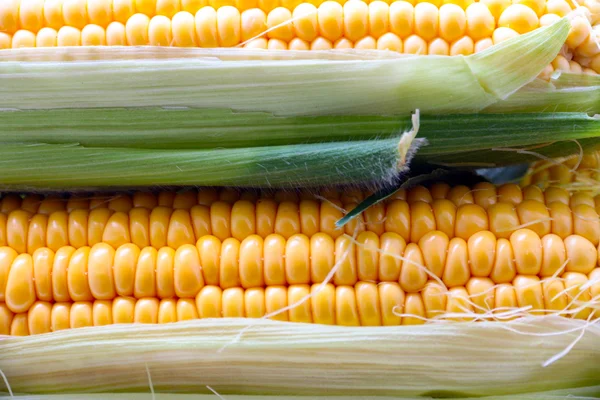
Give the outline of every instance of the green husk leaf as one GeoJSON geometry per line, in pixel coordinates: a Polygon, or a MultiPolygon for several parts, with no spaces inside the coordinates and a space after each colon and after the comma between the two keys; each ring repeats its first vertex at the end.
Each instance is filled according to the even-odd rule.
{"type": "Polygon", "coordinates": [[[507,112],[586,112],[592,114],[600,114],[600,76],[562,74],[557,78],[553,79],[549,82],[537,79],[523,87],[506,99],[498,102],[485,109],[484,112],[502,113],[507,112]]]}
{"type": "MultiPolygon", "coordinates": [[[[252,60],[227,59],[238,49],[205,52],[201,49],[187,50],[196,54],[197,58],[149,58],[132,59],[134,52],[150,53],[152,48],[129,48],[96,50],[95,54],[103,61],[23,61],[29,58],[36,59],[37,49],[0,50],[0,109],[33,109],[178,106],[202,108],[225,108],[237,111],[263,111],[281,115],[345,115],[349,114],[406,115],[419,108],[424,113],[476,112],[491,105],[534,79],[559,51],[568,33],[569,21],[564,18],[550,26],[541,28],[469,57],[412,56],[383,59],[363,59],[368,57],[333,61],[303,54],[297,59],[278,60],[274,54],[263,52],[252,60]],[[103,52],[114,53],[128,53],[123,59],[102,58],[103,52]],[[215,59],[215,53],[224,57],[215,59]]],[[[63,49],[61,53],[62,58],[74,59],[82,50],[63,49]]]]}
{"type": "Polygon", "coordinates": [[[69,330],[26,337],[8,337],[0,341],[0,366],[14,393],[61,394],[91,392],[149,392],[149,373],[155,392],[194,393],[209,393],[208,386],[227,398],[229,394],[396,396],[466,397],[507,395],[599,385],[600,363],[599,326],[585,321],[552,316],[522,318],[508,322],[463,322],[415,326],[377,327],[350,327],[287,323],[266,320],[210,319],[159,325],[117,325],[69,330]],[[562,352],[579,337],[585,328],[585,333],[567,355],[546,367],[541,365],[562,352]]]}
{"type": "MultiPolygon", "coordinates": [[[[86,147],[105,147],[163,149],[199,149],[249,147],[317,143],[332,141],[367,140],[396,136],[412,127],[411,117],[363,115],[352,116],[278,117],[268,113],[250,112],[235,112],[219,109],[177,109],[136,108],[132,109],[85,109],[14,111],[0,112],[0,143],[58,144],[77,143],[86,147]]],[[[423,157],[444,154],[489,149],[495,147],[528,146],[560,140],[576,140],[600,135],[600,120],[583,113],[526,113],[522,114],[484,114],[420,115],[419,135],[431,143],[419,153],[423,157]]]]}
{"type": "Polygon", "coordinates": [[[125,148],[88,148],[80,145],[26,144],[3,144],[0,148],[0,186],[6,189],[59,189],[177,185],[275,187],[296,187],[393,181],[406,165],[406,154],[399,150],[400,137],[392,137],[385,139],[364,141],[338,142],[230,149],[186,150],[129,149],[125,148]]]}

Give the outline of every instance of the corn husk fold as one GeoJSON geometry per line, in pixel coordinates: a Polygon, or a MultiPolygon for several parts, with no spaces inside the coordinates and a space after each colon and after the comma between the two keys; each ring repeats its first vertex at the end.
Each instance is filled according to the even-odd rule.
{"type": "Polygon", "coordinates": [[[388,57],[362,56],[359,52],[355,58],[331,60],[322,55],[312,55],[302,52],[291,53],[282,59],[277,59],[277,54],[257,52],[254,60],[241,60],[237,49],[204,50],[191,48],[186,59],[181,52],[156,50],[156,56],[151,58],[152,48],[65,49],[53,56],[55,50],[33,49],[0,50],[0,109],[39,109],[129,107],[166,107],[224,108],[239,111],[262,111],[282,115],[346,115],[351,114],[406,115],[418,109],[425,113],[477,112],[503,99],[533,80],[556,55],[567,37],[569,29],[568,19],[564,18],[550,26],[535,30],[469,57],[418,56],[388,57]],[[165,54],[178,54],[173,59],[165,54]],[[137,52],[143,55],[136,59],[137,52]]]}
{"type": "Polygon", "coordinates": [[[600,326],[585,321],[547,316],[526,318],[505,322],[462,322],[415,326],[356,328],[275,322],[268,320],[218,319],[159,325],[119,325],[71,330],[27,337],[8,337],[0,341],[0,366],[14,393],[57,394],[93,392],[149,391],[149,375],[155,392],[210,393],[207,386],[222,394],[289,395],[330,395],[465,397],[506,395],[600,385],[600,326]],[[548,366],[542,366],[546,361],[568,350],[566,355],[548,366]]]}

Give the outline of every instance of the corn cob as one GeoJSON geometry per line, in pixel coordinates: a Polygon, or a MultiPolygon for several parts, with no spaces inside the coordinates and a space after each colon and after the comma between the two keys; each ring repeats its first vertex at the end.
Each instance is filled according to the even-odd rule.
{"type": "Polygon", "coordinates": [[[472,187],[437,184],[429,189],[419,186],[408,191],[399,191],[384,204],[377,204],[344,228],[336,227],[335,222],[364,198],[364,194],[357,191],[340,196],[335,193],[324,193],[327,199],[319,200],[309,193],[280,192],[270,198],[250,192],[240,193],[227,190],[219,194],[215,191],[152,194],[139,192],[132,196],[122,195],[111,198],[102,197],[90,200],[75,197],[70,199],[29,197],[6,196],[0,204],[0,246],[9,246],[19,253],[33,253],[43,246],[57,252],[63,245],[78,248],[104,242],[116,249],[122,245],[131,243],[141,248],[152,246],[157,249],[166,246],[176,249],[183,245],[193,245],[204,236],[211,235],[222,241],[232,238],[240,242],[255,234],[264,239],[273,233],[287,239],[299,233],[309,238],[318,233],[323,233],[335,240],[344,233],[352,236],[367,231],[379,236],[387,232],[399,235],[408,243],[419,241],[424,234],[436,230],[443,232],[450,238],[457,237],[467,240],[478,231],[489,231],[498,237],[507,238],[520,227],[527,227],[541,237],[551,233],[558,235],[563,239],[572,234],[582,236],[597,247],[600,234],[598,215],[600,199],[584,193],[570,195],[566,190],[552,187],[545,192],[535,186],[521,188],[512,184],[496,187],[485,182],[472,187]]]}
{"type": "MultiPolygon", "coordinates": [[[[0,48],[96,45],[145,45],[191,47],[225,47],[242,46],[251,48],[281,50],[376,49],[415,54],[450,55],[469,55],[511,38],[552,23],[571,12],[577,5],[566,0],[506,1],[501,0],[437,2],[380,1],[364,2],[356,0],[348,1],[302,2],[295,0],[232,1],[228,0],[194,1],[156,0],[6,0],[0,7],[0,48]]],[[[547,77],[554,71],[595,74],[600,72],[600,49],[598,45],[598,29],[592,29],[592,24],[598,24],[600,12],[596,0],[587,0],[580,9],[586,11],[573,19],[571,32],[566,42],[567,52],[558,56],[542,74],[547,77]]]]}
{"type": "Polygon", "coordinates": [[[544,192],[537,187],[500,186],[483,183],[471,187],[440,184],[397,192],[391,199],[368,210],[342,230],[334,225],[343,214],[341,207],[351,208],[365,196],[361,191],[323,192],[324,200],[310,200],[310,193],[280,192],[255,200],[256,193],[227,190],[153,194],[143,193],[109,199],[53,198],[5,196],[0,207],[5,216],[4,247],[0,248],[0,328],[4,334],[39,333],[56,329],[119,322],[159,322],[225,316],[258,318],[284,308],[274,319],[347,325],[415,324],[445,314],[492,314],[497,310],[531,307],[531,313],[559,313],[588,319],[600,294],[598,245],[600,238],[600,222],[593,197],[550,187],[544,192]],[[288,308],[309,295],[310,301],[288,308]]]}

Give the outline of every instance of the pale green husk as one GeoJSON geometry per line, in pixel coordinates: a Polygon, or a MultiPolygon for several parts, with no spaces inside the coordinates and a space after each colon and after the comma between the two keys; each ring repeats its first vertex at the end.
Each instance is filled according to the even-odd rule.
{"type": "Polygon", "coordinates": [[[418,56],[390,57],[359,54],[349,60],[340,55],[334,60],[327,59],[327,55],[306,55],[314,52],[291,52],[279,60],[277,53],[257,52],[253,60],[240,60],[239,49],[221,49],[217,50],[189,49],[187,58],[181,55],[185,52],[146,48],[63,49],[55,56],[45,49],[15,49],[0,51],[0,109],[33,109],[180,106],[204,108],[224,108],[239,111],[263,111],[283,115],[319,115],[342,114],[407,115],[419,108],[424,113],[477,112],[501,100],[533,80],[557,54],[568,35],[569,21],[565,18],[554,24],[515,38],[468,57],[418,56]],[[34,61],[58,58],[77,61],[34,61]],[[157,57],[147,55],[155,51],[157,57]],[[136,60],[137,52],[143,55],[136,60]]]}
{"type": "MultiPolygon", "coordinates": [[[[54,395],[23,395],[12,397],[0,395],[0,400],[11,400],[15,399],[22,400],[150,400],[219,400],[219,394],[185,394],[163,393],[104,393],[102,394],[76,394],[54,395]]],[[[571,389],[502,396],[489,396],[474,398],[456,398],[460,400],[585,400],[597,399],[600,394],[600,386],[594,386],[571,389]]],[[[220,396],[224,400],[348,400],[431,400],[433,397],[404,397],[378,396],[309,396],[275,395],[262,396],[258,395],[227,395],[226,397],[220,396]]]]}
{"type": "Polygon", "coordinates": [[[435,325],[355,328],[241,319],[202,320],[162,325],[118,325],[70,330],[28,337],[8,337],[0,342],[0,366],[14,393],[76,393],[105,391],[112,392],[130,391],[150,393],[149,374],[154,391],[208,393],[207,385],[227,398],[228,394],[395,396],[467,397],[515,394],[600,385],[600,326],[583,321],[547,316],[521,319],[508,322],[442,323],[435,325]],[[580,340],[560,359],[548,366],[542,366],[546,361],[566,351],[581,336],[580,340]]]}
{"type": "Polygon", "coordinates": [[[600,76],[561,74],[549,82],[537,79],[523,87],[517,92],[507,98],[496,103],[487,108],[484,112],[587,112],[591,114],[600,114],[600,76]]]}

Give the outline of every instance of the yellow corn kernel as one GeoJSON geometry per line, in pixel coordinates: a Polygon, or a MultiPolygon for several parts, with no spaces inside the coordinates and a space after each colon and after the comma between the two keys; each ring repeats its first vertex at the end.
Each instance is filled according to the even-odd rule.
{"type": "Polygon", "coordinates": [[[284,310],[288,305],[287,288],[282,286],[268,286],[265,291],[265,304],[266,312],[270,317],[270,319],[282,321],[288,321],[288,310],[284,310]]]}
{"type": "Polygon", "coordinates": [[[29,223],[29,227],[27,235],[27,248],[29,253],[33,253],[39,248],[44,246],[46,241],[47,234],[47,230],[48,216],[40,214],[35,214],[31,219],[29,223]]]}
{"type": "Polygon", "coordinates": [[[248,318],[262,318],[266,314],[265,301],[265,292],[263,288],[251,288],[246,290],[244,294],[245,316],[248,318]]]}
{"type": "Polygon", "coordinates": [[[211,285],[218,285],[220,281],[220,257],[222,242],[214,236],[203,236],[198,241],[196,245],[200,259],[200,264],[202,267],[202,271],[206,284],[211,285]]]}
{"type": "Polygon", "coordinates": [[[466,56],[470,55],[474,53],[474,44],[473,39],[467,36],[464,36],[451,44],[450,49],[450,55],[454,56],[457,55],[462,55],[466,56]]]}
{"type": "Polygon", "coordinates": [[[140,251],[135,267],[134,284],[134,289],[133,293],[136,298],[152,297],[156,297],[156,271],[155,269],[157,257],[157,250],[152,247],[146,247],[140,251]]]}
{"type": "Polygon", "coordinates": [[[415,7],[414,11],[415,33],[420,37],[426,40],[430,40],[434,38],[438,35],[439,21],[439,11],[437,7],[430,3],[418,3],[415,7]]]}
{"type": "Polygon", "coordinates": [[[325,1],[318,7],[317,14],[318,28],[321,36],[331,41],[337,41],[344,33],[344,28],[345,24],[344,17],[345,17],[342,5],[334,1],[325,1]]]}
{"type": "Polygon", "coordinates": [[[436,223],[434,214],[431,205],[427,202],[417,201],[411,204],[410,215],[411,226],[410,229],[410,241],[414,243],[418,242],[424,234],[425,234],[436,229],[436,223]]]}
{"type": "Polygon", "coordinates": [[[480,314],[487,313],[494,309],[495,299],[495,284],[491,279],[484,277],[475,277],[470,279],[466,286],[467,291],[475,313],[480,314]]]}
{"type": "Polygon", "coordinates": [[[275,220],[275,233],[279,234],[287,239],[301,232],[299,209],[297,204],[292,202],[285,201],[280,203],[277,212],[275,220]]]}
{"type": "Polygon", "coordinates": [[[229,238],[222,242],[221,249],[220,265],[219,270],[220,274],[219,278],[220,286],[225,289],[226,288],[236,287],[240,286],[239,279],[239,256],[240,242],[233,238],[229,238]]]}
{"type": "Polygon", "coordinates": [[[439,31],[440,37],[449,42],[456,40],[465,35],[467,24],[467,17],[464,10],[460,7],[454,4],[444,4],[439,11],[439,31]]]}
{"type": "Polygon", "coordinates": [[[391,232],[385,232],[380,238],[381,254],[379,264],[379,274],[378,274],[380,281],[398,282],[400,275],[402,264],[402,256],[404,253],[406,246],[406,241],[398,234],[391,232]]]}
{"type": "Polygon", "coordinates": [[[429,42],[428,50],[427,54],[431,55],[444,56],[450,56],[450,45],[444,39],[440,38],[436,38],[429,42]]]}
{"type": "Polygon", "coordinates": [[[598,258],[597,248],[588,240],[581,236],[577,235],[572,235],[564,239],[564,245],[567,258],[566,271],[587,274],[591,272],[596,266],[598,258]]]}
{"type": "Polygon", "coordinates": [[[456,214],[456,206],[451,201],[444,199],[437,199],[433,201],[432,207],[436,222],[436,228],[440,231],[445,233],[449,237],[454,237],[456,214]]]}
{"type": "Polygon", "coordinates": [[[108,26],[113,19],[112,4],[112,0],[87,0],[87,11],[90,23],[97,25],[104,28],[108,26]]]}
{"type": "Polygon", "coordinates": [[[113,302],[113,306],[112,310],[113,320],[115,324],[124,323],[128,323],[139,322],[136,318],[137,305],[135,299],[130,297],[117,297],[113,302]]]}
{"type": "Polygon", "coordinates": [[[446,234],[440,231],[431,231],[426,234],[420,239],[418,244],[423,256],[424,264],[430,272],[436,276],[441,277],[443,273],[446,262],[450,239],[446,234]]]}
{"type": "Polygon", "coordinates": [[[14,315],[12,311],[4,303],[0,303],[0,335],[9,335],[11,332],[11,326],[14,315]]]}
{"type": "Polygon", "coordinates": [[[157,254],[156,274],[157,280],[157,296],[162,299],[167,299],[175,296],[174,270],[175,256],[176,252],[172,248],[164,247],[159,250],[157,254]]]}
{"type": "Polygon", "coordinates": [[[447,304],[447,300],[446,291],[448,290],[438,283],[434,281],[429,281],[425,286],[422,292],[422,297],[424,306],[426,311],[426,315],[428,319],[432,319],[436,317],[445,313],[447,304]]]}
{"type": "Polygon", "coordinates": [[[167,246],[177,249],[184,245],[194,245],[196,242],[189,210],[183,209],[175,209],[171,215],[167,233],[167,246]]]}
{"type": "Polygon", "coordinates": [[[565,267],[567,254],[565,247],[565,242],[558,236],[554,234],[548,234],[541,238],[542,246],[542,266],[539,273],[541,277],[553,276],[556,272],[565,267]]]}
{"type": "Polygon", "coordinates": [[[198,251],[196,247],[192,245],[184,245],[177,249],[174,258],[174,268],[173,266],[174,275],[173,282],[176,296],[182,298],[195,298],[204,285],[204,279],[202,274],[200,260],[198,251]]]}
{"type": "Polygon", "coordinates": [[[113,323],[112,310],[112,302],[104,300],[98,300],[93,303],[92,309],[93,323],[94,326],[100,326],[109,325],[113,323]]]}
{"type": "Polygon", "coordinates": [[[323,286],[320,284],[312,284],[310,293],[311,295],[310,301],[312,318],[314,323],[330,325],[336,325],[336,287],[332,284],[327,284],[323,286]]]}
{"type": "Polygon", "coordinates": [[[460,286],[465,285],[470,277],[470,272],[468,258],[468,246],[466,241],[460,238],[456,237],[451,239],[449,243],[447,256],[443,274],[442,277],[443,282],[449,287],[460,286]]]}
{"type": "Polygon", "coordinates": [[[288,289],[288,303],[291,308],[288,312],[290,322],[307,323],[312,323],[312,318],[311,305],[309,301],[307,301],[310,295],[310,286],[302,284],[303,285],[291,285],[288,289]]]}
{"type": "Polygon", "coordinates": [[[87,0],[63,0],[62,8],[62,12],[64,23],[69,26],[75,28],[82,29],[89,22],[88,18],[87,9],[87,0]]]}
{"type": "Polygon", "coordinates": [[[173,16],[172,21],[172,32],[174,45],[178,47],[196,47],[197,45],[195,30],[195,24],[194,17],[189,11],[180,11],[173,16]]]}
{"type": "Polygon", "coordinates": [[[376,39],[377,39],[389,31],[389,5],[381,0],[376,0],[368,4],[368,19],[369,35],[376,39]]]}
{"type": "Polygon", "coordinates": [[[404,39],[414,33],[414,8],[412,4],[406,1],[395,1],[390,4],[389,13],[390,29],[392,33],[396,34],[399,38],[404,39]]]}
{"type": "Polygon", "coordinates": [[[535,276],[518,275],[513,282],[518,305],[520,307],[531,307],[527,312],[533,314],[537,314],[544,315],[544,304],[542,287],[539,278],[535,276]]]}
{"type": "Polygon", "coordinates": [[[134,313],[134,323],[155,324],[158,322],[158,318],[159,300],[155,298],[143,298],[138,300],[135,304],[134,313]]]}
{"type": "Polygon", "coordinates": [[[171,20],[167,17],[163,15],[156,15],[150,19],[148,26],[148,41],[150,45],[157,46],[171,46],[173,42],[172,35],[171,20]]]}
{"type": "Polygon", "coordinates": [[[377,40],[377,50],[387,50],[396,52],[401,53],[403,52],[403,44],[401,39],[395,34],[391,32],[387,32],[379,37],[377,40]]]}
{"type": "Polygon", "coordinates": [[[243,200],[241,200],[234,203],[231,212],[231,232],[233,237],[240,241],[244,240],[247,237],[255,233],[256,229],[255,214],[255,208],[253,203],[243,200]]]}
{"type": "Polygon", "coordinates": [[[451,201],[458,207],[462,205],[469,204],[474,204],[473,189],[467,186],[463,185],[459,185],[451,188],[448,193],[447,198],[451,201]]]}
{"type": "Polygon", "coordinates": [[[40,301],[36,301],[31,307],[28,311],[27,315],[28,323],[28,329],[31,334],[38,334],[47,333],[51,331],[51,317],[52,305],[48,302],[40,301]]]}
{"type": "Polygon", "coordinates": [[[594,207],[584,204],[580,204],[571,208],[573,219],[573,229],[575,234],[582,236],[590,241],[594,246],[598,246],[600,239],[600,218],[594,207]]]}
{"type": "Polygon", "coordinates": [[[539,21],[538,16],[533,9],[522,4],[512,4],[503,11],[498,20],[498,26],[512,29],[520,34],[524,34],[536,29],[539,25],[539,21]]]}
{"type": "Polygon", "coordinates": [[[378,281],[379,257],[379,252],[378,252],[380,245],[378,236],[372,232],[363,232],[357,236],[356,256],[357,260],[358,279],[362,281],[378,281]]]}
{"type": "Polygon", "coordinates": [[[138,264],[140,253],[140,248],[134,244],[125,244],[117,249],[114,256],[114,261],[113,274],[116,293],[121,296],[133,296],[134,294],[136,283],[136,267],[138,264]]]}
{"type": "Polygon", "coordinates": [[[224,47],[231,47],[236,45],[240,42],[241,34],[241,16],[239,10],[231,6],[225,6],[218,9],[216,14],[217,22],[217,35],[219,46],[224,47]]]}
{"type": "Polygon", "coordinates": [[[411,224],[411,209],[406,201],[395,200],[388,204],[384,226],[385,232],[393,232],[403,237],[405,241],[409,241],[411,238],[410,234],[411,224]]]}
{"type": "Polygon", "coordinates": [[[543,280],[542,285],[545,309],[549,312],[556,311],[560,313],[565,311],[568,303],[567,300],[567,296],[565,292],[565,286],[562,280],[558,278],[548,278],[543,280]]]}
{"type": "Polygon", "coordinates": [[[319,203],[313,200],[302,200],[299,207],[301,231],[304,234],[309,237],[311,237],[319,232],[320,226],[320,210],[319,203]]]}
{"type": "Polygon", "coordinates": [[[9,34],[14,34],[18,30],[19,22],[19,0],[8,0],[0,2],[0,32],[6,32],[9,34]]]}
{"type": "Polygon", "coordinates": [[[68,233],[68,213],[65,211],[55,211],[50,214],[48,219],[46,240],[45,241],[47,245],[51,250],[56,251],[60,248],[69,244],[68,233]]]}
{"type": "Polygon", "coordinates": [[[424,186],[419,185],[414,187],[409,190],[406,196],[406,201],[410,204],[414,203],[418,201],[429,204],[433,201],[433,197],[431,196],[431,192],[424,186]]]}
{"type": "Polygon", "coordinates": [[[496,20],[498,20],[505,9],[511,5],[512,1],[510,0],[482,0],[481,3],[487,6],[490,11],[496,20]]]}
{"type": "Polygon", "coordinates": [[[87,234],[88,240],[88,245],[92,246],[98,243],[102,242],[103,236],[104,231],[113,212],[107,208],[96,208],[91,210],[88,218],[88,225],[87,223],[88,230],[87,234]]]}
{"type": "Polygon", "coordinates": [[[336,239],[343,234],[343,229],[336,226],[336,222],[343,217],[343,213],[341,210],[342,205],[340,201],[336,200],[329,200],[321,202],[320,215],[320,226],[321,232],[325,233],[336,239]]]}
{"type": "Polygon", "coordinates": [[[573,232],[573,219],[572,212],[569,206],[563,203],[559,202],[553,202],[548,205],[548,207],[551,219],[552,219],[551,226],[552,233],[557,235],[563,239],[572,234],[573,232]]]}
{"type": "Polygon", "coordinates": [[[156,15],[164,16],[171,19],[174,15],[180,11],[180,0],[157,0],[156,5],[156,15]]]}
{"type": "Polygon", "coordinates": [[[337,325],[348,326],[360,326],[360,321],[357,306],[356,294],[354,288],[350,286],[336,286],[336,298],[335,302],[336,312],[336,321],[337,325]]]}
{"type": "Polygon", "coordinates": [[[422,297],[419,293],[406,293],[403,313],[411,316],[404,316],[402,319],[402,325],[420,325],[426,323],[426,314],[425,307],[423,302],[422,297]]]}
{"type": "Polygon", "coordinates": [[[231,206],[228,202],[218,201],[213,203],[210,207],[210,212],[211,228],[212,234],[222,241],[226,239],[231,237],[231,206]]]}
{"type": "MultiPolygon", "coordinates": [[[[6,33],[2,32],[0,32],[0,49],[8,49],[12,47],[12,37],[6,33]]],[[[36,41],[35,45],[38,47],[44,47],[42,42],[41,41],[38,45],[38,40],[36,36],[36,41]]]]}
{"type": "Polygon", "coordinates": [[[90,290],[94,298],[100,300],[111,300],[116,297],[115,284],[113,274],[113,268],[115,256],[115,251],[112,247],[105,243],[100,243],[93,246],[90,251],[89,256],[88,275],[90,290]]]}
{"type": "Polygon", "coordinates": [[[138,13],[129,18],[125,24],[127,44],[131,46],[141,46],[149,44],[148,30],[150,22],[150,19],[147,15],[138,13]]]}
{"type": "Polygon", "coordinates": [[[71,257],[68,265],[67,272],[68,290],[70,298],[74,301],[79,302],[93,301],[93,298],[88,281],[88,264],[90,249],[91,248],[86,246],[76,250],[71,257]]]}
{"type": "Polygon", "coordinates": [[[455,235],[465,240],[467,240],[474,234],[481,231],[488,230],[488,216],[486,212],[482,207],[475,204],[465,204],[458,207],[456,215],[455,235]]]}
{"type": "MultiPolygon", "coordinates": [[[[0,247],[0,302],[6,302],[6,290],[8,282],[10,268],[18,254],[16,251],[9,247],[0,247]]],[[[35,276],[35,263],[34,265],[34,278],[35,276]]],[[[14,282],[18,282],[18,280],[14,282]]]]}
{"type": "Polygon", "coordinates": [[[80,328],[93,326],[93,304],[88,301],[78,301],[73,303],[70,310],[70,328],[80,328]]]}
{"type": "Polygon", "coordinates": [[[200,238],[206,235],[212,235],[212,231],[210,223],[210,212],[209,208],[203,205],[198,205],[190,208],[190,215],[194,232],[195,238],[200,238]]]}
{"type": "Polygon", "coordinates": [[[466,18],[466,34],[474,40],[490,37],[493,33],[496,26],[494,16],[492,12],[485,2],[477,2],[468,6],[465,12],[466,18]]]}
{"type": "Polygon", "coordinates": [[[485,38],[477,41],[474,45],[474,52],[477,53],[485,50],[493,46],[493,40],[490,38],[485,38]]]}
{"type": "MultiPolygon", "coordinates": [[[[224,292],[219,286],[204,286],[196,297],[196,307],[200,318],[219,318],[225,316],[222,312],[223,308],[224,292]]],[[[229,292],[227,292],[229,297],[229,292]]]]}
{"type": "Polygon", "coordinates": [[[86,25],[81,31],[81,46],[106,46],[106,31],[101,26],[95,25],[86,25]]]}
{"type": "Polygon", "coordinates": [[[544,193],[545,205],[549,205],[554,202],[559,202],[569,206],[570,202],[570,195],[568,191],[562,188],[552,186],[545,189],[544,193]]]}
{"type": "Polygon", "coordinates": [[[465,287],[454,287],[449,290],[446,308],[446,312],[450,314],[450,315],[455,314],[455,316],[451,318],[452,320],[463,321],[467,321],[472,318],[470,317],[474,312],[472,302],[469,298],[469,293],[465,287]]]}
{"type": "Polygon", "coordinates": [[[536,275],[540,273],[542,265],[542,242],[538,235],[532,230],[526,228],[517,230],[511,235],[510,240],[514,252],[516,269],[519,274],[528,275],[536,275]]]}
{"type": "Polygon", "coordinates": [[[378,326],[382,325],[381,308],[378,292],[377,285],[376,283],[368,282],[358,282],[355,286],[355,293],[357,301],[357,307],[361,326],[378,326]]]}
{"type": "MultiPolygon", "coordinates": [[[[104,227],[102,235],[102,242],[109,244],[115,249],[120,246],[131,242],[129,215],[123,212],[116,212],[109,217],[104,227]]],[[[111,212],[109,211],[104,211],[104,213],[111,212]]],[[[96,242],[93,238],[92,242],[96,242]]],[[[107,208],[102,210],[108,210],[107,208]]]]}
{"type": "Polygon", "coordinates": [[[166,207],[160,206],[153,209],[152,210],[149,217],[149,230],[150,244],[155,248],[160,248],[167,245],[168,233],[168,229],[172,213],[172,209],[166,207]]]}
{"type": "Polygon", "coordinates": [[[427,282],[428,277],[421,250],[415,243],[409,243],[405,249],[403,257],[403,262],[399,280],[400,285],[405,292],[416,292],[421,290],[427,282]]]}
{"type": "Polygon", "coordinates": [[[550,214],[547,208],[543,203],[533,200],[525,200],[516,206],[516,210],[521,224],[541,236],[545,235],[551,232],[550,214]]]}
{"type": "Polygon", "coordinates": [[[177,316],[177,301],[174,299],[164,299],[159,302],[158,317],[158,323],[160,324],[169,323],[173,323],[178,321],[177,316]]]}
{"type": "Polygon", "coordinates": [[[471,269],[471,275],[475,277],[488,277],[492,272],[494,265],[497,240],[495,235],[489,231],[481,231],[471,236],[467,242],[469,262],[471,269]]]}
{"type": "Polygon", "coordinates": [[[68,246],[60,249],[56,252],[52,269],[52,289],[54,301],[61,302],[71,301],[69,289],[69,285],[68,270],[71,258],[75,252],[75,248],[68,246]]]}
{"type": "Polygon", "coordinates": [[[187,299],[178,299],[176,305],[177,321],[195,320],[199,318],[199,316],[194,299],[185,298],[187,299]]]}
{"type": "Polygon", "coordinates": [[[27,252],[27,243],[29,220],[31,216],[29,212],[21,210],[16,210],[9,213],[6,225],[7,237],[7,245],[12,248],[20,254],[27,252]]]}
{"type": "Polygon", "coordinates": [[[256,220],[257,234],[262,237],[266,237],[271,234],[274,233],[276,216],[278,209],[278,205],[274,201],[267,199],[258,199],[256,206],[256,220]]]}
{"type": "Polygon", "coordinates": [[[19,24],[21,28],[30,31],[34,33],[38,32],[43,26],[43,12],[44,0],[21,0],[19,7],[19,24]]]}
{"type": "Polygon", "coordinates": [[[126,32],[126,26],[119,22],[113,22],[106,28],[106,44],[109,46],[123,46],[127,45],[126,32]]]}
{"type": "MultiPolygon", "coordinates": [[[[140,191],[133,194],[132,200],[132,204],[134,208],[141,207],[151,209],[158,206],[158,200],[156,196],[152,193],[140,191]]],[[[130,1],[132,0],[125,0],[130,1]]],[[[118,1],[114,0],[112,1],[118,1]]]]}
{"type": "Polygon", "coordinates": [[[81,46],[81,32],[79,29],[68,26],[60,28],[57,34],[57,46],[61,47],[68,46],[72,46],[74,47],[81,46]]]}
{"type": "Polygon", "coordinates": [[[520,224],[516,209],[512,204],[505,202],[499,202],[490,206],[488,210],[489,225],[489,229],[497,238],[509,238],[515,230],[520,224]]]}
{"type": "Polygon", "coordinates": [[[569,310],[573,311],[572,317],[579,319],[587,319],[591,312],[591,308],[586,306],[591,300],[589,287],[587,287],[588,279],[586,275],[578,272],[566,272],[563,276],[569,306],[569,310]]]}
{"type": "Polygon", "coordinates": [[[68,235],[68,240],[69,244],[77,248],[85,246],[88,244],[88,220],[89,210],[77,209],[69,213],[68,222],[68,229],[67,227],[68,235]]]}
{"type": "Polygon", "coordinates": [[[10,336],[27,336],[30,334],[28,325],[27,314],[25,313],[20,313],[13,316],[10,331],[10,336]]]}

